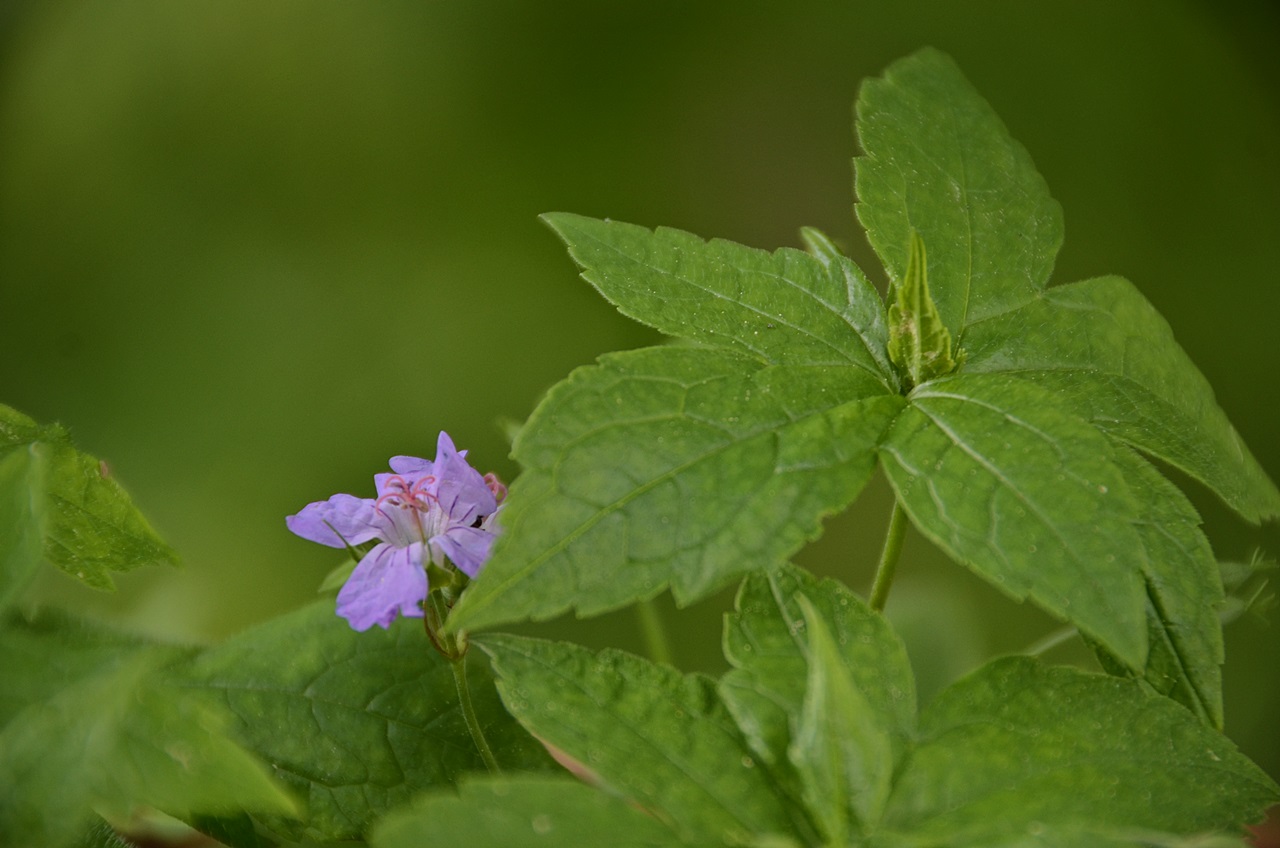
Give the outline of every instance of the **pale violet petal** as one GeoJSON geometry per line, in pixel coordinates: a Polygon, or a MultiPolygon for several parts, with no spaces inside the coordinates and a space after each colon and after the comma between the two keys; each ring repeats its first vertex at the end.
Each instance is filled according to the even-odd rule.
{"type": "Polygon", "coordinates": [[[360,498],[347,494],[337,494],[325,501],[310,503],[297,514],[286,517],[286,525],[290,531],[303,538],[332,547],[341,548],[347,545],[357,545],[380,536],[380,526],[373,500],[360,498]]]}
{"type": "Polygon", "coordinates": [[[337,613],[348,621],[353,630],[364,631],[376,625],[387,629],[398,614],[410,617],[423,617],[420,604],[427,595],[428,585],[426,572],[423,563],[424,546],[420,542],[406,547],[398,547],[385,543],[377,545],[362,559],[340,592],[337,599],[337,613]]]}
{"type": "Polygon", "coordinates": [[[429,541],[436,547],[460,570],[470,577],[475,578],[488,558],[496,536],[492,533],[476,528],[457,525],[434,537],[429,541]]]}

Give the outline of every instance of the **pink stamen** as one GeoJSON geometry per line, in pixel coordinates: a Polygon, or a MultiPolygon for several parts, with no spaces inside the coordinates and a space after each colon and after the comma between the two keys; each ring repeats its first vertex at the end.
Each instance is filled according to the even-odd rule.
{"type": "Polygon", "coordinates": [[[507,495],[507,488],[494,473],[491,472],[484,475],[483,479],[487,487],[494,497],[496,503],[501,504],[507,495]]]}

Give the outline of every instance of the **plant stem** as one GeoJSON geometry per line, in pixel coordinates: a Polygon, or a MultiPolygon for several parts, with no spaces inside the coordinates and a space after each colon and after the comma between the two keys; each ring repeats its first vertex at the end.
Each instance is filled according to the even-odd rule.
{"type": "Polygon", "coordinates": [[[869,604],[872,609],[878,612],[883,611],[894,576],[908,523],[906,514],[896,497],[890,519],[883,551],[871,591],[869,604]]]}
{"type": "Polygon", "coordinates": [[[635,608],[648,656],[654,662],[673,666],[672,655],[669,640],[660,613],[652,599],[647,599],[638,603],[635,608]]]}
{"type": "Polygon", "coordinates": [[[495,775],[500,774],[501,770],[485,737],[475,712],[466,675],[464,654],[450,663],[453,673],[463,714],[474,742],[490,773],[495,775]]]}

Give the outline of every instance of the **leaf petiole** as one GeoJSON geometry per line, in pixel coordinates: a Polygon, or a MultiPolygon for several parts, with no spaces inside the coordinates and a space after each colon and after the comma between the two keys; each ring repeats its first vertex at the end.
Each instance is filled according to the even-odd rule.
{"type": "Polygon", "coordinates": [[[890,519],[883,551],[870,594],[869,605],[876,612],[883,611],[893,579],[908,524],[906,513],[899,501],[895,498],[893,510],[890,519]]]}

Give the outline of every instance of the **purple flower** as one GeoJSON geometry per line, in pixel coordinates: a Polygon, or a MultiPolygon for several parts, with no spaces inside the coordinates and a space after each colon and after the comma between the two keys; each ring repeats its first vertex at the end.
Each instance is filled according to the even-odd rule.
{"type": "Polygon", "coordinates": [[[446,559],[468,576],[476,577],[487,558],[496,535],[493,523],[505,490],[493,475],[482,476],[466,462],[465,453],[457,451],[448,433],[440,432],[435,461],[398,455],[389,461],[393,473],[375,474],[376,500],[341,494],[306,506],[298,514],[286,517],[287,528],[302,537],[337,549],[380,540],[360,561],[337,597],[337,611],[356,631],[363,631],[375,624],[387,629],[398,613],[415,618],[423,615],[421,604],[428,592],[427,562],[444,567],[446,559]]]}

